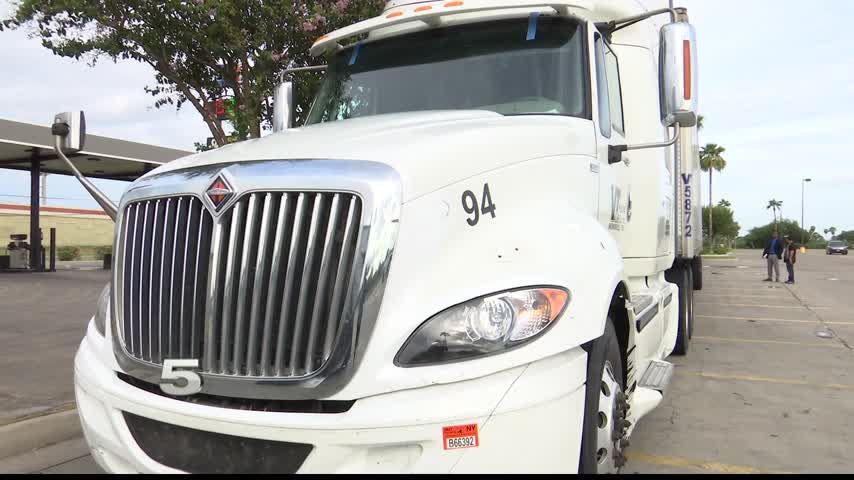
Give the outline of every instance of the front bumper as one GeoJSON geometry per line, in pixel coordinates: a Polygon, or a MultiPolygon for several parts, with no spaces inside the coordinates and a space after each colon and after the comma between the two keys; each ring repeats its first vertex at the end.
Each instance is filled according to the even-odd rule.
{"type": "Polygon", "coordinates": [[[108,342],[91,327],[75,358],[75,388],[78,410],[86,439],[97,463],[108,472],[181,473],[151,459],[135,441],[127,425],[123,412],[193,429],[228,435],[274,441],[310,444],[314,447],[298,471],[302,473],[432,473],[577,472],[583,416],[586,353],[578,348],[547,359],[473,380],[388,393],[358,400],[348,412],[336,414],[280,413],[237,410],[192,404],[152,394],[125,383],[103,359],[110,349],[108,342]],[[458,450],[444,450],[443,427],[473,424],[479,427],[478,447],[458,450]]]}

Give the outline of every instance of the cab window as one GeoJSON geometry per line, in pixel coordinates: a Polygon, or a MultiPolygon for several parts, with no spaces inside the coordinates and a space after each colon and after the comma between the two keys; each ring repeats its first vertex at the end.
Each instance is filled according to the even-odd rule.
{"type": "Polygon", "coordinates": [[[597,32],[594,43],[596,70],[596,81],[598,93],[599,126],[602,134],[605,138],[610,138],[612,134],[611,105],[605,55],[605,46],[603,38],[597,32]]]}
{"type": "Polygon", "coordinates": [[[611,48],[605,43],[605,52],[604,56],[608,86],[610,106],[610,116],[612,127],[619,133],[624,136],[625,134],[624,119],[621,88],[621,84],[618,59],[611,48]]]}

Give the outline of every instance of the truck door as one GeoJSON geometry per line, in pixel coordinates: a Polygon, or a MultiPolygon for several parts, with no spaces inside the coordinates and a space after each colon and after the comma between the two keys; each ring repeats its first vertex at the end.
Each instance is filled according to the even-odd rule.
{"type": "Polygon", "coordinates": [[[601,34],[591,27],[593,51],[591,68],[594,73],[594,104],[597,141],[597,152],[600,169],[599,198],[598,216],[601,224],[610,230],[619,242],[620,234],[631,217],[631,194],[625,163],[608,165],[608,146],[626,143],[621,84],[618,59],[601,34]]]}

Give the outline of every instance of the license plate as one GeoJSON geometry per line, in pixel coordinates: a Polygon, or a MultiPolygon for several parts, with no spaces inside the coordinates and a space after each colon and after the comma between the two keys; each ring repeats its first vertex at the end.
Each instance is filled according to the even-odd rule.
{"type": "Polygon", "coordinates": [[[479,437],[477,424],[470,424],[468,425],[462,425],[443,427],[443,446],[445,450],[450,450],[470,448],[475,448],[479,446],[479,437]]]}

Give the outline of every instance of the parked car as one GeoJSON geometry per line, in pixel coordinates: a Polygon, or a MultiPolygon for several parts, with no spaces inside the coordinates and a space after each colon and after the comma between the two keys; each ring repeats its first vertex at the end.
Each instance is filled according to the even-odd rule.
{"type": "Polygon", "coordinates": [[[827,255],[840,254],[844,255],[848,255],[849,248],[847,242],[843,241],[835,240],[829,242],[827,246],[826,253],[827,255]]]}

